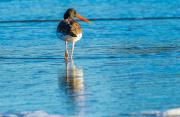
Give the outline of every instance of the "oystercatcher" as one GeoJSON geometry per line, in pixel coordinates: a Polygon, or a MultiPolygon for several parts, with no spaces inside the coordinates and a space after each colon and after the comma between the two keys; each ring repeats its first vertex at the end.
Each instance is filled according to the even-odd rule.
{"type": "Polygon", "coordinates": [[[91,22],[87,19],[83,17],[79,14],[77,13],[75,9],[71,8],[67,10],[64,15],[64,20],[60,21],[60,23],[58,25],[57,30],[57,34],[58,36],[61,40],[65,41],[65,60],[68,60],[68,55],[69,57],[68,50],[68,42],[71,42],[72,43],[71,58],[72,60],[73,56],[74,48],[76,42],[80,40],[82,37],[82,31],[79,23],[73,19],[76,17],[85,22],[89,23],[91,22]]]}

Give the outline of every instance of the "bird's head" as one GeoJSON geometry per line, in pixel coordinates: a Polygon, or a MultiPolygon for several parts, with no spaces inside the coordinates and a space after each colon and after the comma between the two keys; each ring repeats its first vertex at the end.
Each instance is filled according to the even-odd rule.
{"type": "Polygon", "coordinates": [[[77,13],[75,9],[71,8],[70,8],[65,12],[64,17],[64,19],[72,19],[76,17],[79,18],[79,19],[84,21],[85,22],[90,23],[90,21],[79,14],[77,13]]]}

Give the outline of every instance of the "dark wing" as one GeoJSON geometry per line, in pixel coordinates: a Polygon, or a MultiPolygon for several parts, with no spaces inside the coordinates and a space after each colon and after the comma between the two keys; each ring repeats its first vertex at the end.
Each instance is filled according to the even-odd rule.
{"type": "Polygon", "coordinates": [[[74,20],[68,21],[63,20],[63,21],[60,22],[57,28],[57,31],[58,33],[62,33],[64,35],[70,35],[74,37],[78,36],[76,35],[79,34],[80,31],[81,33],[80,25],[75,21],[74,20]]]}

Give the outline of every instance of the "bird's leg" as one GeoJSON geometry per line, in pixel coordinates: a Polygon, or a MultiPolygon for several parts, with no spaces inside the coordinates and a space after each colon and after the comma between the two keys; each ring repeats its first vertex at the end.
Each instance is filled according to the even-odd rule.
{"type": "Polygon", "coordinates": [[[72,60],[73,58],[73,56],[75,43],[73,41],[72,45],[71,58],[72,60]]]}
{"type": "Polygon", "coordinates": [[[66,50],[65,51],[65,60],[68,60],[68,55],[69,57],[68,52],[68,43],[69,42],[65,41],[66,50]]]}

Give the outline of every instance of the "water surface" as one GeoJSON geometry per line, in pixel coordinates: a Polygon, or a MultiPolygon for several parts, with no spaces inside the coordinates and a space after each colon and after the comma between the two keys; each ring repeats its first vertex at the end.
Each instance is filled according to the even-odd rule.
{"type": "MultiPolygon", "coordinates": [[[[57,38],[55,33],[58,22],[24,23],[0,23],[0,77],[0,113],[5,114],[15,114],[25,112],[32,112],[41,110],[50,114],[73,116],[129,116],[133,113],[138,113],[146,111],[164,111],[172,108],[176,108],[180,107],[180,92],[178,89],[180,81],[179,65],[180,45],[179,32],[180,34],[180,20],[150,20],[146,21],[94,21],[91,25],[81,22],[83,30],[83,39],[77,43],[75,49],[74,61],[67,64],[63,59],[65,46],[63,42],[57,38]]],[[[79,3],[68,1],[69,2],[55,0],[51,1],[45,0],[43,6],[41,1],[23,1],[9,0],[0,2],[1,14],[1,20],[34,19],[54,19],[59,18],[67,7],[74,5],[80,13],[90,18],[97,17],[125,17],[164,16],[178,16],[179,10],[178,6],[179,2],[166,0],[164,2],[152,0],[148,2],[138,1],[118,1],[106,2],[96,1],[92,2],[86,0],[79,3]],[[169,11],[170,7],[173,10],[169,11]]]]}

